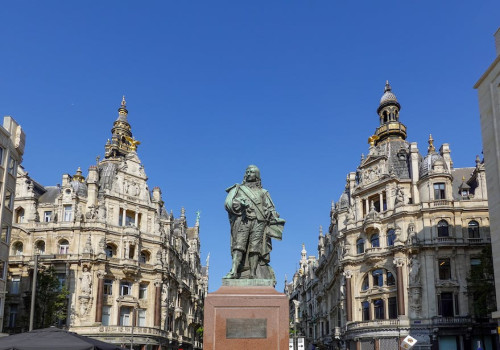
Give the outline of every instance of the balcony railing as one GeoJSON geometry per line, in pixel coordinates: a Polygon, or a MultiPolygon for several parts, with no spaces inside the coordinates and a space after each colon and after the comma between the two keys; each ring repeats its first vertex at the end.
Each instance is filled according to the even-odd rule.
{"type": "Polygon", "coordinates": [[[436,326],[449,326],[466,325],[471,324],[472,320],[470,316],[463,316],[445,317],[441,317],[437,316],[439,317],[433,317],[432,320],[432,324],[436,326]]]}
{"type": "Polygon", "coordinates": [[[452,206],[452,201],[444,199],[439,199],[441,200],[436,200],[432,202],[432,206],[434,207],[451,206],[452,206]]]}
{"type": "Polygon", "coordinates": [[[386,319],[384,320],[372,320],[368,321],[354,322],[347,324],[347,331],[364,328],[376,328],[395,327],[401,325],[403,325],[401,321],[398,319],[386,319]]]}

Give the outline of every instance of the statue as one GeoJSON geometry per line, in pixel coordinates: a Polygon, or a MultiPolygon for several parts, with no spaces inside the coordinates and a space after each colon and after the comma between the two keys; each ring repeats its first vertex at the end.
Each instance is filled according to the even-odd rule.
{"type": "Polygon", "coordinates": [[[281,240],[285,222],[276,211],[268,191],[262,188],[259,168],[251,164],[246,170],[242,184],[235,184],[227,189],[228,194],[225,201],[225,207],[228,212],[231,229],[231,241],[232,267],[224,279],[237,279],[241,278],[256,279],[254,278],[275,280],[274,272],[269,265],[270,259],[270,252],[272,248],[271,238],[281,240]]]}
{"type": "Polygon", "coordinates": [[[397,186],[395,192],[396,197],[395,200],[395,207],[397,207],[405,204],[405,200],[404,193],[401,187],[397,186]]]}
{"type": "Polygon", "coordinates": [[[92,288],[91,289],[92,283],[92,278],[91,274],[86,266],[84,266],[83,269],[81,280],[81,290],[83,295],[88,296],[91,294],[92,288]]]}
{"type": "Polygon", "coordinates": [[[410,284],[418,284],[420,281],[419,273],[420,265],[419,261],[417,257],[418,256],[413,256],[413,258],[411,260],[411,265],[410,269],[409,280],[410,284]]]}

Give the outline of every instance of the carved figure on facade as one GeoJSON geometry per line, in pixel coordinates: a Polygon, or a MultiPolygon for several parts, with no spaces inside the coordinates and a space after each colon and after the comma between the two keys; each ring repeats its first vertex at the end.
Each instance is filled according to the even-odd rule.
{"type": "Polygon", "coordinates": [[[420,278],[419,274],[420,268],[420,263],[417,256],[415,254],[411,259],[410,266],[409,281],[410,285],[420,284],[420,278]]]}
{"type": "Polygon", "coordinates": [[[99,242],[99,249],[98,254],[106,254],[106,241],[105,237],[102,237],[99,242]]]}
{"type": "Polygon", "coordinates": [[[419,240],[416,233],[415,228],[415,226],[413,222],[410,222],[408,226],[407,233],[408,233],[407,244],[410,245],[417,245],[419,244],[419,240]]]}
{"type": "Polygon", "coordinates": [[[397,186],[395,190],[395,207],[397,207],[405,204],[405,198],[404,193],[401,187],[397,186]]]}
{"type": "Polygon", "coordinates": [[[92,242],[91,241],[91,236],[89,235],[87,239],[86,243],[83,250],[83,253],[92,254],[93,254],[92,242]]]}
{"type": "Polygon", "coordinates": [[[355,216],[354,211],[352,206],[349,206],[348,210],[346,223],[348,224],[352,224],[355,223],[355,216]]]}
{"type": "Polygon", "coordinates": [[[92,276],[87,266],[84,266],[83,269],[81,280],[81,289],[82,295],[86,296],[90,296],[90,295],[92,291],[92,276]]]}

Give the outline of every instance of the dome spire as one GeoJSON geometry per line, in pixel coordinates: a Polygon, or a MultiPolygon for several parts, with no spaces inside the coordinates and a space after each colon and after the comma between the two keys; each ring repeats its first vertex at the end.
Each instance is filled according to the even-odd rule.
{"type": "Polygon", "coordinates": [[[433,144],[434,140],[432,136],[432,134],[430,134],[429,137],[428,142],[429,144],[428,149],[428,153],[435,153],[435,148],[433,144]]]}
{"type": "Polygon", "coordinates": [[[105,147],[105,158],[115,158],[124,156],[131,151],[135,151],[138,142],[133,143],[129,140],[133,140],[132,132],[131,131],[131,127],[127,119],[128,111],[126,108],[126,103],[125,96],[123,95],[121,103],[118,109],[118,117],[114,123],[111,131],[112,135],[110,142],[109,140],[105,147]]]}

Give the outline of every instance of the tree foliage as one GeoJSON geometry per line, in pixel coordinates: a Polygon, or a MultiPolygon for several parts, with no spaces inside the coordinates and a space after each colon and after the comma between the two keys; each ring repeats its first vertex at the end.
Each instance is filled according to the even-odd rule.
{"type": "Polygon", "coordinates": [[[473,315],[477,317],[485,317],[490,313],[496,309],[494,275],[491,245],[483,249],[479,257],[480,261],[480,265],[471,266],[471,271],[469,276],[467,279],[468,284],[467,291],[472,300],[473,315]]]}
{"type": "Polygon", "coordinates": [[[69,292],[66,285],[62,285],[58,278],[55,270],[53,266],[47,269],[39,271],[37,281],[34,328],[44,328],[52,326],[58,326],[60,322],[67,317],[67,299],[69,292]]]}

